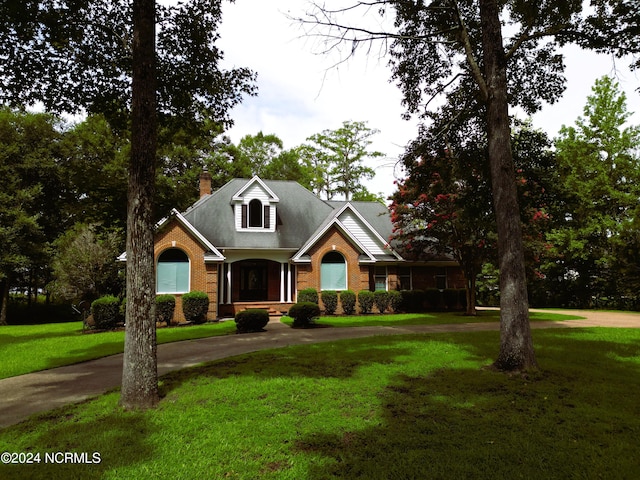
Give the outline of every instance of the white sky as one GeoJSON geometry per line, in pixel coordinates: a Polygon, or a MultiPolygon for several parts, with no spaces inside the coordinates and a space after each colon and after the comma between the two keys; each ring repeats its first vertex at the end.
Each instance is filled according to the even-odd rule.
{"type": "MultiPolygon", "coordinates": [[[[230,113],[236,124],[228,133],[235,144],[245,135],[259,132],[275,134],[283,140],[285,149],[293,148],[305,142],[306,138],[325,129],[336,129],[346,120],[367,121],[369,127],[379,129],[380,133],[374,137],[372,148],[384,152],[387,159],[375,159],[376,178],[366,183],[370,191],[387,195],[394,191],[393,175],[402,173],[393,167],[406,144],[416,136],[418,120],[401,120],[403,110],[399,88],[389,83],[390,73],[386,59],[358,52],[354,58],[336,68],[330,68],[337,59],[317,54],[318,46],[312,39],[304,37],[300,27],[284,15],[302,16],[306,2],[302,0],[235,0],[235,4],[224,2],[219,45],[225,56],[224,67],[248,67],[258,73],[258,96],[247,98],[230,113]]],[[[567,88],[561,101],[545,108],[533,117],[534,127],[543,128],[553,139],[563,124],[572,126],[582,111],[595,80],[605,75],[615,73],[622,89],[626,91],[628,110],[636,113],[631,120],[631,124],[640,125],[640,93],[634,90],[640,87],[640,73],[628,71],[628,62],[619,61],[614,65],[610,57],[600,56],[574,48],[565,55],[567,88]]]]}

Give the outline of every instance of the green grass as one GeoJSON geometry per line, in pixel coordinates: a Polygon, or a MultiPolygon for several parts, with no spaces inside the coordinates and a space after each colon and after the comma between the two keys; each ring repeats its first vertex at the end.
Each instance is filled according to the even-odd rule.
{"type": "Polygon", "coordinates": [[[640,470],[637,442],[640,431],[640,330],[595,328],[533,331],[541,372],[524,376],[509,376],[483,368],[497,356],[498,332],[487,332],[381,337],[290,347],[239,356],[171,374],[162,378],[163,399],[157,409],[145,412],[124,412],[118,406],[117,391],[85,403],[45,414],[0,432],[0,451],[44,453],[56,451],[100,453],[101,464],[81,465],[70,464],[0,465],[1,478],[129,479],[150,478],[318,479],[471,478],[483,479],[540,478],[635,478],[640,470]]]}
{"type": "MultiPolygon", "coordinates": [[[[81,321],[68,323],[12,326],[0,326],[0,348],[4,355],[4,360],[0,365],[0,379],[81,362],[123,352],[124,343],[124,331],[83,334],[81,321]]],[[[498,311],[481,311],[477,317],[467,317],[458,313],[378,315],[334,317],[322,317],[317,324],[339,327],[368,326],[391,326],[499,321],[498,311]]],[[[216,323],[176,328],[162,328],[157,330],[158,344],[235,333],[235,321],[216,323]]],[[[545,313],[531,313],[532,321],[545,320],[578,319],[583,317],[545,313]]],[[[283,317],[283,322],[291,325],[293,320],[288,317],[283,317]]]]}
{"type": "MultiPolygon", "coordinates": [[[[499,322],[499,310],[480,310],[476,316],[466,316],[459,312],[398,314],[384,315],[377,314],[356,316],[324,316],[319,318],[315,324],[336,327],[383,326],[426,325],[489,322],[499,322]]],[[[581,316],[559,314],[543,312],[530,312],[530,321],[553,321],[585,319],[581,316]]],[[[283,317],[281,321],[286,324],[291,326],[294,320],[289,317],[283,317]]]]}
{"type": "MultiPolygon", "coordinates": [[[[0,364],[0,378],[4,378],[85,361],[123,352],[124,344],[124,331],[93,333],[82,333],[82,322],[68,322],[70,323],[9,326],[0,326],[0,348],[3,353],[3,360],[0,364]]],[[[235,333],[235,321],[172,328],[161,328],[157,330],[157,343],[164,343],[235,333]]]]}

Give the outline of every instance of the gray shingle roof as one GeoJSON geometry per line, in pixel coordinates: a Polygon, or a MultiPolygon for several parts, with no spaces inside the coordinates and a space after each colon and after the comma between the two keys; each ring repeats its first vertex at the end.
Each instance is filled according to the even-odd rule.
{"type": "MultiPolygon", "coordinates": [[[[183,214],[186,219],[192,225],[214,245],[219,248],[300,249],[317,230],[331,218],[336,209],[340,209],[346,202],[323,201],[296,182],[286,181],[262,180],[281,201],[276,205],[277,217],[277,225],[276,232],[240,232],[236,231],[232,198],[250,179],[234,179],[210,195],[203,197],[183,214]]],[[[393,228],[386,206],[376,202],[350,202],[376,231],[387,241],[393,228]]]]}

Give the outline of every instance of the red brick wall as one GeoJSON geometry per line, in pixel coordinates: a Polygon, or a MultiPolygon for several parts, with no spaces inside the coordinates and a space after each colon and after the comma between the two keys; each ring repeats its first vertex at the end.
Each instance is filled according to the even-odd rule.
{"type": "MultiPolygon", "coordinates": [[[[156,262],[162,252],[170,248],[177,248],[185,252],[190,260],[190,291],[198,290],[206,292],[209,296],[210,302],[207,320],[215,320],[218,315],[217,308],[218,264],[204,264],[204,257],[205,250],[197,240],[174,219],[161,232],[156,235],[154,253],[156,262]]],[[[174,316],[174,322],[184,322],[185,320],[182,310],[181,295],[176,295],[176,308],[174,316]]]]}

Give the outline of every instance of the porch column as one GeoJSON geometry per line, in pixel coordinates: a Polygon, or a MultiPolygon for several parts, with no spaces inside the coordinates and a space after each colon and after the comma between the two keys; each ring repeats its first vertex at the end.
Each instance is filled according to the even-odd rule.
{"type": "Polygon", "coordinates": [[[288,264],[287,265],[287,302],[290,303],[292,302],[292,290],[291,286],[292,282],[292,265],[288,264]]]}
{"type": "Polygon", "coordinates": [[[226,303],[229,304],[233,303],[232,302],[231,289],[232,282],[231,281],[231,264],[229,263],[225,263],[226,267],[226,276],[227,296],[226,303]]]}
{"type": "Polygon", "coordinates": [[[284,303],[285,301],[285,268],[286,264],[285,263],[281,263],[280,278],[280,303],[284,303]]]}

